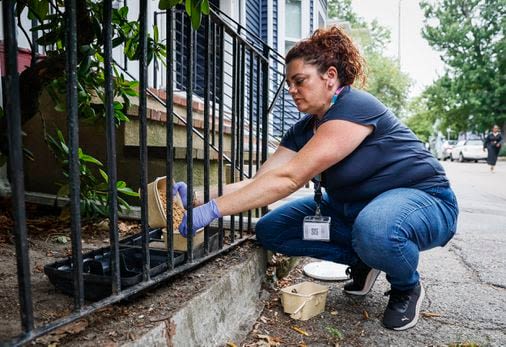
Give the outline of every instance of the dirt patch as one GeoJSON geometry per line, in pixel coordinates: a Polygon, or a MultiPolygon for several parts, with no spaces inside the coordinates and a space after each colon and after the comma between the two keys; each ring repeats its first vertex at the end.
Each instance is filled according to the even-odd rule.
{"type": "MultiPolygon", "coordinates": [[[[247,253],[256,245],[252,242],[247,242],[227,253],[221,255],[188,273],[180,274],[159,285],[123,302],[103,308],[96,312],[36,340],[35,345],[46,346],[52,343],[68,346],[113,346],[136,339],[155,326],[169,319],[173,313],[196,294],[207,288],[209,284],[223,275],[229,267],[242,261],[247,253]]],[[[43,271],[44,265],[68,258],[71,254],[70,233],[69,223],[60,212],[50,208],[27,204],[27,219],[33,306],[36,327],[48,323],[73,312],[73,298],[63,294],[52,285],[43,271]]],[[[0,217],[0,306],[0,340],[7,340],[21,333],[20,316],[18,297],[16,258],[14,240],[11,232],[13,225],[9,201],[2,199],[0,217]]],[[[83,224],[82,243],[83,253],[108,245],[109,240],[108,220],[83,224]]],[[[130,221],[119,221],[120,239],[141,231],[139,223],[130,221]]]]}

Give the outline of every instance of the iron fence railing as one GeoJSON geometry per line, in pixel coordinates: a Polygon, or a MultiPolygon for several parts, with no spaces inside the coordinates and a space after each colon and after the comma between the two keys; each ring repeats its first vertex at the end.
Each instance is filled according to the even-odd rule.
{"type": "MultiPolygon", "coordinates": [[[[113,111],[113,81],[112,66],[113,58],[111,20],[112,0],[104,0],[103,30],[105,78],[106,143],[109,204],[109,250],[102,255],[110,261],[107,275],[110,279],[111,295],[92,303],[86,302],[84,290],[89,269],[83,266],[83,253],[81,247],[81,232],[79,152],[79,134],[77,80],[76,0],[64,0],[64,9],[56,8],[51,11],[60,11],[65,17],[67,132],[69,147],[69,167],[72,255],[66,270],[71,276],[70,283],[74,300],[74,312],[45,324],[34,314],[25,200],[19,78],[17,58],[16,0],[2,0],[5,51],[4,106],[8,129],[9,160],[18,282],[21,331],[14,331],[0,343],[8,345],[22,345],[108,305],[122,300],[192,268],[238,245],[248,238],[243,232],[244,227],[251,229],[253,213],[248,213],[248,222],[243,224],[243,215],[239,215],[238,234],[236,234],[235,216],[231,216],[230,228],[225,231],[223,219],[219,219],[217,228],[205,227],[203,252],[195,254],[192,235],[188,237],[184,261],[176,261],[173,241],[172,187],[174,155],[174,122],[176,116],[186,124],[186,179],[189,191],[193,191],[193,134],[202,138],[204,143],[204,197],[207,202],[210,198],[210,150],[218,152],[217,182],[219,196],[223,193],[225,178],[225,161],[231,162],[231,181],[252,176],[254,168],[267,159],[269,124],[269,113],[276,108],[278,97],[282,92],[283,78],[276,61],[273,71],[272,55],[277,55],[268,46],[257,42],[253,44],[216,11],[204,19],[202,29],[205,44],[199,48],[194,45],[196,34],[189,24],[184,27],[185,35],[180,35],[186,61],[182,88],[186,93],[186,116],[176,115],[173,108],[175,62],[172,55],[167,53],[165,75],[166,100],[157,100],[164,104],[167,116],[166,126],[167,226],[167,246],[162,252],[164,256],[163,271],[154,275],[152,269],[152,229],[148,226],[147,183],[152,178],[148,171],[147,116],[148,80],[149,68],[147,60],[147,26],[148,16],[146,0],[140,1],[139,21],[140,25],[139,98],[139,179],[141,214],[141,236],[129,243],[119,239],[117,202],[116,127],[113,111]],[[193,128],[193,115],[192,101],[195,96],[195,65],[193,55],[201,53],[202,48],[204,60],[202,96],[204,106],[203,133],[193,128]],[[122,251],[133,248],[140,249],[142,254],[142,277],[139,282],[127,287],[122,283],[122,251]],[[226,157],[224,144],[226,116],[230,120],[231,144],[230,157],[226,157]],[[217,235],[217,247],[211,247],[210,237],[217,235]],[[277,77],[272,79],[274,69],[277,77]],[[225,95],[228,87],[230,95],[225,95]]],[[[175,23],[181,12],[174,10],[166,14],[165,33],[167,52],[175,52],[175,23]]],[[[192,229],[192,194],[188,194],[188,229],[192,229]]]]}

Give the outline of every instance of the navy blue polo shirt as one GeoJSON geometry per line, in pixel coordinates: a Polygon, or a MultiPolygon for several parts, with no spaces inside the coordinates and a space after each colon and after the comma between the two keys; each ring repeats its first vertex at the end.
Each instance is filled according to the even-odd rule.
{"type": "MultiPolygon", "coordinates": [[[[370,200],[382,193],[391,189],[404,187],[425,190],[438,186],[449,186],[444,170],[440,164],[411,130],[401,123],[388,108],[369,93],[347,86],[340,93],[336,101],[326,113],[319,124],[334,120],[344,120],[373,127],[373,132],[348,156],[322,173],[322,185],[334,200],[346,202],[370,200]]],[[[297,152],[312,138],[315,117],[306,115],[289,129],[281,141],[280,145],[297,152]]]]}

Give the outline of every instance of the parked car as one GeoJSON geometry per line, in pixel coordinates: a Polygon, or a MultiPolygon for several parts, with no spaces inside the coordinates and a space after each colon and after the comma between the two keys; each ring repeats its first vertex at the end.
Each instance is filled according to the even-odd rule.
{"type": "Polygon", "coordinates": [[[436,147],[435,151],[435,155],[438,160],[442,160],[444,161],[449,158],[450,158],[450,155],[451,151],[457,143],[457,141],[455,140],[446,140],[442,142],[442,144],[438,147],[436,147]]]}
{"type": "Polygon", "coordinates": [[[452,161],[457,160],[461,162],[472,160],[476,162],[479,160],[486,160],[487,156],[487,151],[483,149],[483,141],[478,139],[473,139],[471,140],[461,140],[451,149],[450,154],[450,160],[452,161]]]}

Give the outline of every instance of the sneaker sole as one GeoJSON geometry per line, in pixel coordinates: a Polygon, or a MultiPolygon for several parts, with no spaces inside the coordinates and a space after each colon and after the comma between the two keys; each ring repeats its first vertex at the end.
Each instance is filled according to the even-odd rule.
{"type": "Polygon", "coordinates": [[[362,296],[368,294],[371,290],[377,278],[381,272],[381,271],[376,269],[372,269],[369,273],[367,277],[365,282],[364,287],[361,291],[352,291],[344,290],[344,292],[351,295],[362,296]]]}
{"type": "Polygon", "coordinates": [[[423,286],[421,283],[421,291],[416,306],[415,316],[413,320],[404,326],[398,327],[393,328],[393,330],[400,331],[408,329],[415,326],[417,324],[419,317],[421,306],[422,303],[425,295],[425,291],[423,286]]]}

